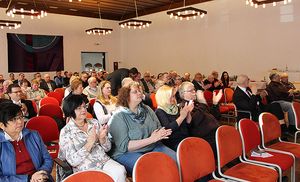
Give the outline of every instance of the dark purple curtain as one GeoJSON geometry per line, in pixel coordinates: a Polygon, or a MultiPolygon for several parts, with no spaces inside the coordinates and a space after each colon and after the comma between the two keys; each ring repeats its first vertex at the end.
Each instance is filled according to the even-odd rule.
{"type": "Polygon", "coordinates": [[[8,47],[8,72],[34,72],[51,71],[64,70],[63,49],[63,36],[32,35],[28,34],[15,34],[7,33],[8,47]]]}

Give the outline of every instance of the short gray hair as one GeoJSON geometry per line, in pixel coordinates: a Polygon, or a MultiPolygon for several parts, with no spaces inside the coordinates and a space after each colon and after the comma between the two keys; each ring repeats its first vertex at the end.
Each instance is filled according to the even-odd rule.
{"type": "Polygon", "coordinates": [[[184,82],[179,86],[178,91],[181,99],[182,98],[183,100],[184,94],[184,93],[186,90],[188,86],[194,86],[194,84],[190,82],[186,81],[184,82]]]}
{"type": "Polygon", "coordinates": [[[247,75],[242,74],[238,76],[237,79],[237,83],[238,85],[242,85],[249,79],[247,75]]]}

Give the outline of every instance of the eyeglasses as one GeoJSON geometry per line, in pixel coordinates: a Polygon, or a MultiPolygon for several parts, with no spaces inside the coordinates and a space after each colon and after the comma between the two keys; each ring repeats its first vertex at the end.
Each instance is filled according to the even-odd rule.
{"type": "Polygon", "coordinates": [[[22,91],[20,90],[18,91],[13,91],[15,92],[12,91],[11,93],[22,93],[22,91]]]}
{"type": "Polygon", "coordinates": [[[87,105],[83,105],[76,108],[78,110],[86,109],[85,110],[89,107],[87,105]]]}
{"type": "Polygon", "coordinates": [[[15,123],[19,120],[23,121],[24,120],[24,116],[22,115],[18,115],[20,116],[17,116],[9,120],[10,121],[13,123],[15,123]]]}
{"type": "Polygon", "coordinates": [[[184,91],[185,92],[195,92],[197,90],[193,89],[188,90],[184,91]]]}
{"type": "Polygon", "coordinates": [[[142,91],[140,90],[132,90],[134,91],[129,92],[133,94],[142,93],[142,91]]]}

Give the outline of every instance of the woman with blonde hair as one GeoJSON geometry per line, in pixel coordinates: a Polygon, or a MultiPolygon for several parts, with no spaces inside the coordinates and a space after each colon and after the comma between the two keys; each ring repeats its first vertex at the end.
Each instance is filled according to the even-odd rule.
{"type": "Polygon", "coordinates": [[[111,117],[113,113],[116,109],[117,98],[112,95],[111,92],[111,84],[110,82],[105,80],[106,81],[102,81],[99,86],[99,93],[96,101],[94,105],[93,106],[94,112],[96,116],[96,117],[101,124],[104,124],[108,122],[108,121],[111,117]]]}
{"type": "Polygon", "coordinates": [[[172,134],[170,135],[168,139],[164,140],[163,143],[175,151],[176,151],[179,144],[183,139],[189,136],[188,128],[190,124],[192,118],[190,113],[193,109],[194,105],[192,100],[189,104],[186,103],[183,108],[180,109],[177,105],[176,98],[175,99],[176,90],[178,89],[165,85],[161,87],[160,87],[155,95],[158,107],[156,111],[155,112],[157,116],[160,121],[161,125],[167,129],[171,129],[172,130],[172,134]]]}

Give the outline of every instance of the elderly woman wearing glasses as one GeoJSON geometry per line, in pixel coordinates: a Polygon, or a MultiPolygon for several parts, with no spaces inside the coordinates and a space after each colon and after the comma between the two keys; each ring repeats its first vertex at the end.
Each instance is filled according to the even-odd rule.
{"type": "Polygon", "coordinates": [[[114,147],[112,151],[112,157],[125,166],[127,172],[131,174],[133,170],[134,165],[138,158],[145,153],[152,151],[156,151],[165,153],[171,157],[176,161],[176,153],[172,150],[161,143],[161,140],[168,138],[171,133],[171,129],[166,129],[162,127],[158,119],[152,109],[142,103],[143,92],[141,86],[136,82],[132,82],[126,87],[122,87],[119,91],[117,105],[120,107],[116,113],[111,117],[110,123],[110,133],[114,142],[114,147]]]}
{"type": "MultiPolygon", "coordinates": [[[[70,121],[66,125],[61,131],[59,141],[60,150],[59,153],[59,158],[62,160],[66,160],[72,167],[74,172],[82,171],[87,170],[102,170],[106,172],[117,182],[125,182],[126,176],[126,172],[124,167],[110,158],[106,153],[111,149],[111,143],[107,136],[108,128],[105,124],[101,126],[98,120],[94,119],[86,119],[87,110],[86,109],[86,105],[84,99],[81,95],[71,95],[64,99],[63,106],[63,110],[66,117],[70,117],[70,121]]],[[[57,179],[59,180],[62,174],[59,169],[59,173],[57,179]]]]}
{"type": "Polygon", "coordinates": [[[36,182],[53,181],[53,180],[50,174],[52,170],[53,162],[39,134],[35,131],[31,131],[25,128],[24,127],[24,118],[21,109],[21,107],[12,103],[4,102],[0,104],[0,128],[1,126],[0,135],[0,181],[4,182],[8,182],[12,181],[17,182],[36,182]]]}

